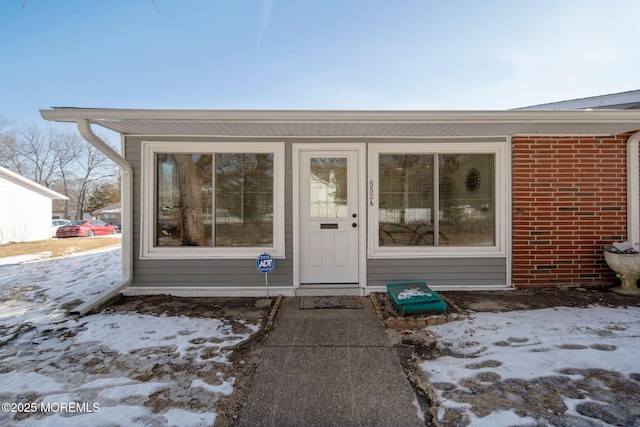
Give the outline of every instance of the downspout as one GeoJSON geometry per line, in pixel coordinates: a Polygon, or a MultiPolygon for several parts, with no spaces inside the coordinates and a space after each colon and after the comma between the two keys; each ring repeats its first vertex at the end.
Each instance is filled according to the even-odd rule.
{"type": "Polygon", "coordinates": [[[627,140],[627,239],[634,247],[635,251],[640,251],[640,169],[639,165],[640,161],[639,156],[640,136],[640,132],[637,132],[627,140]]]}
{"type": "Polygon", "coordinates": [[[84,139],[117,164],[121,168],[122,190],[121,198],[123,229],[127,231],[122,236],[122,282],[114,288],[105,291],[101,293],[94,298],[74,308],[70,313],[81,316],[109,301],[130,285],[133,277],[133,264],[132,259],[133,237],[133,224],[132,215],[133,199],[132,195],[133,183],[133,170],[131,164],[122,156],[92,132],[89,119],[79,119],[77,122],[79,132],[84,139]]]}

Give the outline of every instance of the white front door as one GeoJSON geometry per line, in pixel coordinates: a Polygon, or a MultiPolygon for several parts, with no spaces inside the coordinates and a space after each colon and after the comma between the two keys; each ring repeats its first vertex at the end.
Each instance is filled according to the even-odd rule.
{"type": "Polygon", "coordinates": [[[301,284],[359,284],[359,259],[360,255],[359,232],[361,216],[359,209],[359,151],[336,150],[332,151],[321,151],[300,151],[299,164],[299,222],[300,226],[299,239],[299,272],[301,284]]]}

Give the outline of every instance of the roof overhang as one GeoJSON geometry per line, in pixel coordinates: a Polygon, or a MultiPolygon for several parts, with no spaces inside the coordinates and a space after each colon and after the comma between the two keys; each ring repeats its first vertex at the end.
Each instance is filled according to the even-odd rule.
{"type": "Polygon", "coordinates": [[[44,119],[59,122],[74,122],[84,120],[124,135],[213,136],[256,137],[355,137],[378,138],[403,137],[454,137],[532,135],[614,135],[640,130],[640,110],[569,110],[537,111],[523,110],[491,111],[379,111],[249,110],[159,110],[137,109],[107,109],[55,107],[39,111],[44,119]]]}

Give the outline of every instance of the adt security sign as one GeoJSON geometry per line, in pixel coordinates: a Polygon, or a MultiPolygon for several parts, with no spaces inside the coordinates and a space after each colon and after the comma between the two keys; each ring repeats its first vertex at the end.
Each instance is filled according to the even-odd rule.
{"type": "Polygon", "coordinates": [[[264,254],[259,255],[256,261],[256,267],[260,272],[265,273],[270,273],[275,267],[275,262],[272,256],[266,253],[262,253],[264,254]]]}
{"type": "Polygon", "coordinates": [[[263,253],[257,257],[256,262],[256,267],[262,274],[263,272],[265,276],[266,294],[268,300],[269,298],[268,278],[268,274],[275,268],[275,262],[272,256],[266,253],[263,253]]]}

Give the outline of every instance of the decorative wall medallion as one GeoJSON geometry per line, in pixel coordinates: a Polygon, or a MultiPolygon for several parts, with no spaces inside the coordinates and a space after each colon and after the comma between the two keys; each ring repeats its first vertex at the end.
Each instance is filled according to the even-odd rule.
{"type": "Polygon", "coordinates": [[[465,188],[468,194],[476,194],[480,187],[481,179],[480,172],[476,168],[472,168],[468,170],[465,179],[465,188]]]}

